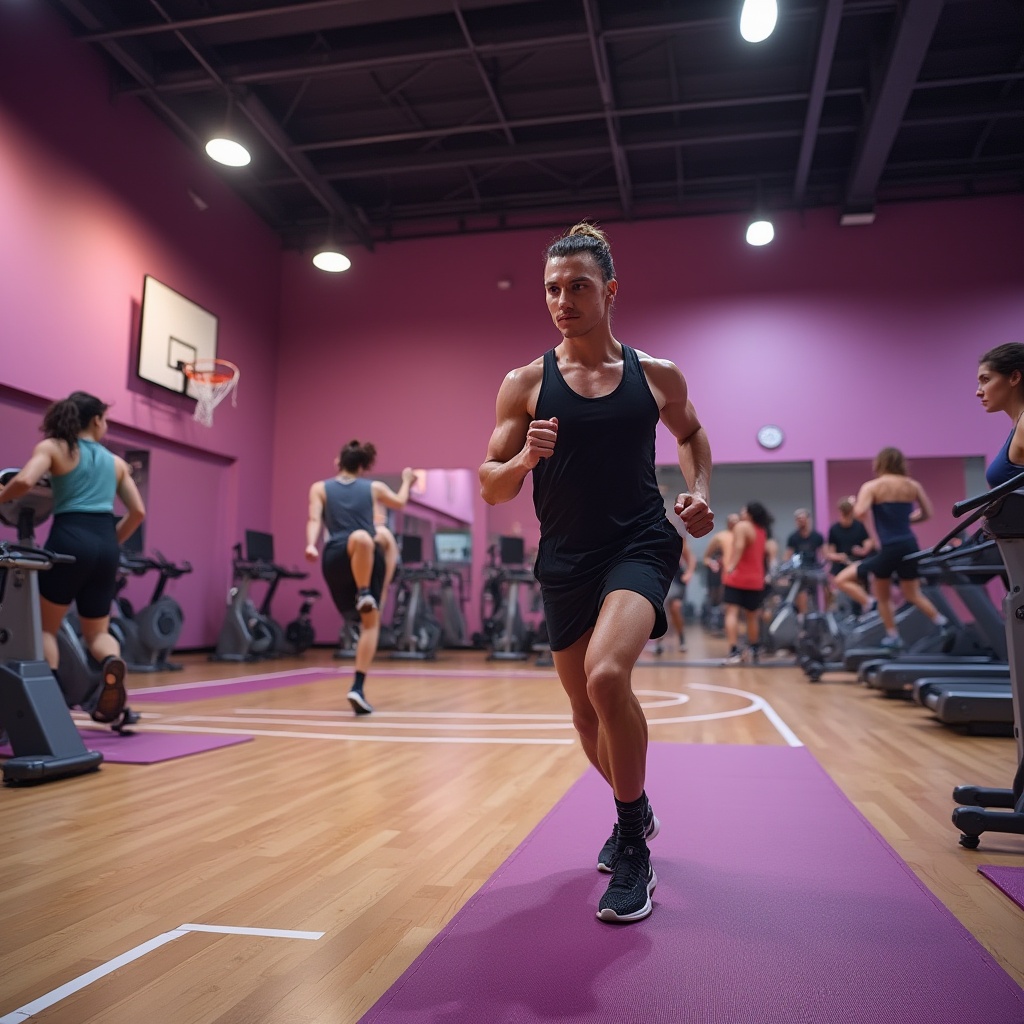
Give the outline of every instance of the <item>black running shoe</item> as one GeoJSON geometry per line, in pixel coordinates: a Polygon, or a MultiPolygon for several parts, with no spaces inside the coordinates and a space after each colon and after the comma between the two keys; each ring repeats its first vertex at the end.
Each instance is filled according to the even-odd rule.
{"type": "Polygon", "coordinates": [[[354,689],[347,694],[347,698],[356,715],[366,715],[372,713],[373,709],[362,693],[354,689]]]}
{"type": "MultiPolygon", "coordinates": [[[[610,873],[614,870],[615,862],[619,846],[619,831],[618,822],[613,827],[610,837],[603,846],[598,857],[597,869],[602,872],[610,873]]],[[[645,819],[644,840],[648,841],[658,835],[660,828],[660,822],[656,817],[651,806],[648,801],[645,819]]]]}
{"type": "Polygon", "coordinates": [[[102,683],[96,703],[90,712],[92,718],[97,722],[108,724],[116,722],[122,714],[126,701],[126,694],[124,683],[126,668],[125,662],[118,656],[109,656],[104,659],[101,667],[102,683]]]}
{"type": "Polygon", "coordinates": [[[652,913],[651,894],[658,883],[646,845],[641,842],[636,842],[619,850],[611,880],[605,893],[600,902],[597,917],[606,922],[631,922],[644,919],[652,913]]]}

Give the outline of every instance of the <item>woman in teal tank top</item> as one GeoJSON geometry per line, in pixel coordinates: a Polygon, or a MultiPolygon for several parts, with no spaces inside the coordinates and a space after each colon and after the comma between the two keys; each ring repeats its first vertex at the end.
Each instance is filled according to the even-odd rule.
{"type": "Polygon", "coordinates": [[[107,431],[107,405],[92,395],[80,391],[49,406],[41,427],[45,436],[21,471],[0,491],[0,503],[21,497],[45,476],[50,475],[54,501],[52,527],[46,543],[50,550],[76,557],[74,564],[61,564],[40,575],[39,581],[44,657],[59,678],[58,632],[71,603],[76,604],[85,646],[102,669],[104,683],[95,706],[88,709],[96,721],[114,723],[126,713],[124,681],[125,667],[117,640],[109,633],[109,613],[115,594],[121,544],[138,528],[145,516],[144,504],[126,463],[100,444],[107,431]],[[115,494],[128,510],[119,520],[114,517],[115,494]]]}

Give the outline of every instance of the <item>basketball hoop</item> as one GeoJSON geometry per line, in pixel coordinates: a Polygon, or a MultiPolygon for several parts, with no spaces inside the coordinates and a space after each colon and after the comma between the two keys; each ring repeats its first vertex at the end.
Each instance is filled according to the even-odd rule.
{"type": "Polygon", "coordinates": [[[213,410],[231,392],[233,407],[237,404],[236,386],[240,376],[240,370],[235,364],[226,360],[205,358],[196,360],[191,363],[180,363],[179,368],[188,380],[188,392],[197,402],[193,419],[210,428],[213,423],[213,410]]]}

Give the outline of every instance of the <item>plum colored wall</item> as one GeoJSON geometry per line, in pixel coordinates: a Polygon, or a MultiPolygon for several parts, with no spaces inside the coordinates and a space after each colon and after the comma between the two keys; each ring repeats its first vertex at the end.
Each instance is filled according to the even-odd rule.
{"type": "Polygon", "coordinates": [[[208,645],[215,640],[230,579],[230,547],[245,526],[268,529],[281,257],[278,240],[199,156],[191,152],[132,97],[111,98],[110,76],[90,48],[71,39],[63,23],[40,5],[0,6],[0,393],[0,462],[21,465],[37,439],[42,410],[51,400],[83,388],[111,403],[112,439],[152,450],[147,544],[196,564],[193,576],[174,584],[174,592],[187,608],[183,646],[208,645]],[[192,401],[138,380],[135,375],[139,307],[144,275],[148,273],[219,316],[219,354],[243,366],[238,409],[222,404],[210,430],[192,421],[192,401]],[[208,208],[201,212],[189,197],[188,188],[203,197],[208,208]]]}
{"type": "MultiPolygon", "coordinates": [[[[718,462],[810,461],[814,465],[816,505],[821,522],[831,515],[827,469],[830,459],[870,459],[883,445],[899,445],[912,459],[993,454],[1006,434],[1005,416],[984,416],[973,393],[978,354],[998,343],[1020,339],[1024,312],[1024,197],[1017,196],[882,207],[871,227],[841,228],[831,209],[778,216],[776,242],[760,250],[744,244],[742,218],[730,217],[608,225],[619,282],[613,331],[620,340],[680,364],[718,462]],[[758,427],[775,422],[786,432],[782,447],[768,454],[755,443],[758,427]]],[[[279,423],[275,436],[273,528],[301,553],[303,498],[309,481],[324,472],[343,438],[363,435],[378,444],[380,470],[395,470],[405,465],[477,468],[494,423],[494,399],[504,374],[558,342],[542,300],[542,254],[551,232],[524,231],[382,245],[372,253],[354,250],[352,271],[332,278],[315,271],[304,254],[286,254],[283,279],[279,423]]],[[[526,496],[512,509],[481,510],[474,523],[476,555],[483,554],[490,521],[502,532],[532,513],[526,496]]],[[[673,440],[659,431],[658,461],[675,460],[673,440]]]]}

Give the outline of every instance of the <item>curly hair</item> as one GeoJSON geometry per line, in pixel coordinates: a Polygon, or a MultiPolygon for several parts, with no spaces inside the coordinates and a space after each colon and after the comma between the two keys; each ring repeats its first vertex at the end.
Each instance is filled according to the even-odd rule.
{"type": "Polygon", "coordinates": [[[75,391],[67,398],[52,403],[45,412],[41,428],[45,437],[64,441],[72,454],[77,450],[79,436],[89,425],[96,416],[102,416],[107,410],[109,406],[91,394],[81,391],[75,391]]]}

